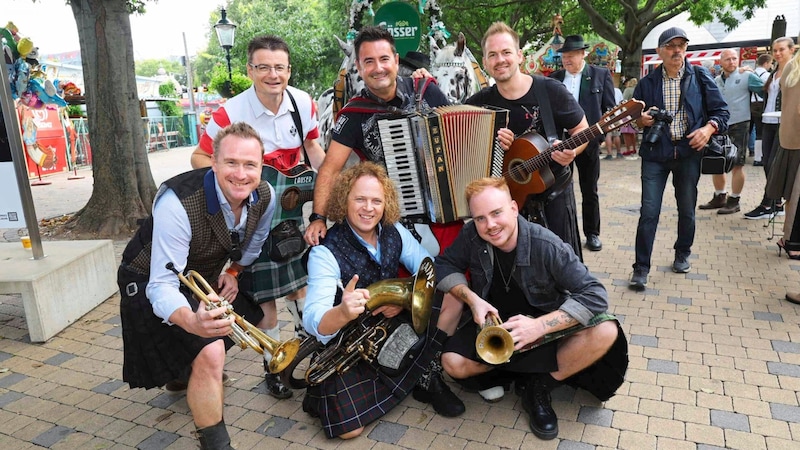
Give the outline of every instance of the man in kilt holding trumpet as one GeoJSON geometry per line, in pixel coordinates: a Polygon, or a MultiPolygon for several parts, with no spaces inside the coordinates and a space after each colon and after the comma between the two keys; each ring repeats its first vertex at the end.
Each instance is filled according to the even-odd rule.
{"type": "Polygon", "coordinates": [[[237,302],[239,272],[257,258],[268,233],[275,205],[273,188],[260,179],[264,149],[259,136],[252,127],[243,123],[234,123],[217,134],[213,143],[214,152],[211,169],[199,169],[181,174],[163,183],[155,198],[152,212],[126,247],[118,273],[118,284],[120,288],[124,351],[123,379],[132,387],[154,388],[176,379],[188,377],[187,398],[202,449],[232,449],[223,418],[223,369],[226,351],[234,344],[231,340],[222,338],[231,334],[234,320],[220,304],[223,297],[230,300],[239,314],[257,322],[260,309],[240,295],[237,302]],[[181,287],[178,277],[167,266],[183,272],[194,270],[208,281],[215,280],[219,288],[218,295],[210,291],[206,297],[218,307],[208,309],[181,287]],[[229,260],[233,263],[222,273],[223,268],[229,260]]]}
{"type": "Polygon", "coordinates": [[[627,367],[627,343],[617,322],[607,313],[608,303],[606,289],[589,271],[568,245],[552,232],[521,217],[516,202],[512,200],[505,180],[501,178],[483,178],[469,183],[465,192],[473,221],[465,225],[453,244],[436,259],[438,289],[452,294],[469,306],[473,317],[445,343],[441,363],[447,373],[466,388],[479,390],[498,385],[498,380],[506,377],[515,381],[525,409],[530,415],[530,427],[537,437],[547,440],[558,436],[557,416],[551,406],[550,391],[561,382],[584,388],[603,401],[610,398],[621,384],[627,367]],[[484,342],[475,339],[480,327],[494,316],[505,322],[497,326],[506,338],[496,341],[490,337],[484,342]],[[552,335],[572,332],[566,336],[552,341],[552,335]],[[502,357],[489,363],[498,353],[508,353],[502,357]],[[464,274],[469,268],[471,276],[469,282],[464,274]]]}

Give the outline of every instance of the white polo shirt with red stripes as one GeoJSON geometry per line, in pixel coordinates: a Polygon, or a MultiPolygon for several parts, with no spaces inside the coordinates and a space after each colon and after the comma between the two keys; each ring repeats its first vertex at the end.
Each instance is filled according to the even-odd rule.
{"type": "Polygon", "coordinates": [[[300,137],[292,116],[293,107],[288,95],[284,95],[278,113],[274,114],[260,103],[253,86],[230,99],[213,113],[199,144],[200,148],[209,154],[213,154],[212,140],[220,130],[234,122],[245,122],[252,126],[260,135],[265,148],[264,163],[280,170],[286,170],[298,164],[302,158],[301,144],[304,140],[319,138],[319,133],[316,106],[309,94],[301,90],[287,85],[287,89],[297,103],[304,135],[304,139],[300,137]]]}

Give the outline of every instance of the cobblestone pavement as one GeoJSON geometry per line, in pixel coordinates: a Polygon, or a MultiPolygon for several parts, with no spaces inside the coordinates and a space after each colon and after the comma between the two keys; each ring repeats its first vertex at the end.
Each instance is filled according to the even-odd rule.
{"type": "MultiPolygon", "coordinates": [[[[638,294],[626,288],[632,265],[640,192],[639,161],[603,160],[600,186],[604,250],[585,253],[587,265],[607,285],[613,312],[619,316],[630,341],[630,369],[616,396],[603,404],[584,392],[559,387],[554,393],[554,407],[559,416],[560,438],[545,443],[529,432],[527,415],[513,391],[497,404],[484,403],[477,394],[460,392],[468,407],[463,417],[447,418],[436,415],[429,406],[409,398],[353,441],[326,440],[317,422],[301,410],[302,391],[295,391],[293,399],[278,401],[265,394],[259,358],[253,351],[233,349],[225,368],[233,380],[225,395],[225,417],[236,449],[269,448],[372,449],[405,448],[458,449],[522,448],[575,450],[594,449],[800,449],[800,354],[799,307],[783,300],[786,290],[797,291],[800,263],[777,256],[773,228],[764,221],[745,220],[741,213],[723,216],[711,211],[697,211],[697,235],[688,275],[670,272],[677,221],[672,187],[668,185],[653,257],[654,264],[647,291],[638,294]]],[[[44,344],[30,343],[19,297],[0,295],[0,447],[14,449],[43,448],[64,449],[193,449],[198,447],[185,397],[160,390],[129,389],[121,380],[122,346],[117,294],[44,344]]],[[[77,211],[91,194],[91,171],[85,170],[85,180],[66,180],[67,174],[50,177],[53,185],[33,187],[39,218],[77,211]]],[[[190,148],[152,154],[156,181],[187,168],[190,148]]],[[[764,185],[762,169],[748,165],[742,213],[757,205],[764,185]]],[[[283,339],[291,337],[290,315],[279,300],[283,339]]],[[[699,204],[712,197],[711,179],[701,178],[699,204]]],[[[4,233],[4,240],[16,240],[16,229],[4,233]]],[[[69,286],[64,287],[65,301],[69,301],[69,286]]],[[[125,242],[115,245],[119,253],[125,242]]]]}

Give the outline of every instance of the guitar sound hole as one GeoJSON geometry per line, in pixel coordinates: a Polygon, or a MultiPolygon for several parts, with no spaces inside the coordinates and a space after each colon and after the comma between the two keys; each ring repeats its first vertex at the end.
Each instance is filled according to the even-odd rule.
{"type": "Polygon", "coordinates": [[[514,182],[518,184],[528,184],[531,180],[531,175],[523,166],[524,160],[517,158],[510,161],[508,165],[508,177],[514,182]]]}
{"type": "Polygon", "coordinates": [[[298,206],[300,197],[300,190],[295,187],[290,187],[282,194],[281,199],[281,207],[285,210],[293,210],[298,206]]]}

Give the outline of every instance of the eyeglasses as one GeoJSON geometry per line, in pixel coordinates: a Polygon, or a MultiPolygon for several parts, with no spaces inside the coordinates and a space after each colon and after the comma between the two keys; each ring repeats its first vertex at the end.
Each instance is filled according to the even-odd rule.
{"type": "Polygon", "coordinates": [[[669,42],[661,46],[664,48],[668,50],[684,49],[688,46],[688,42],[681,42],[679,43],[669,42]]]}
{"type": "Polygon", "coordinates": [[[265,74],[272,71],[279,75],[284,73],[288,71],[291,67],[291,65],[288,66],[284,65],[278,65],[272,66],[265,64],[257,64],[248,63],[249,66],[259,74],[265,74]]]}
{"type": "Polygon", "coordinates": [[[231,250],[229,256],[231,261],[240,261],[243,255],[240,247],[240,237],[238,232],[234,230],[230,231],[231,245],[231,250]]]}

